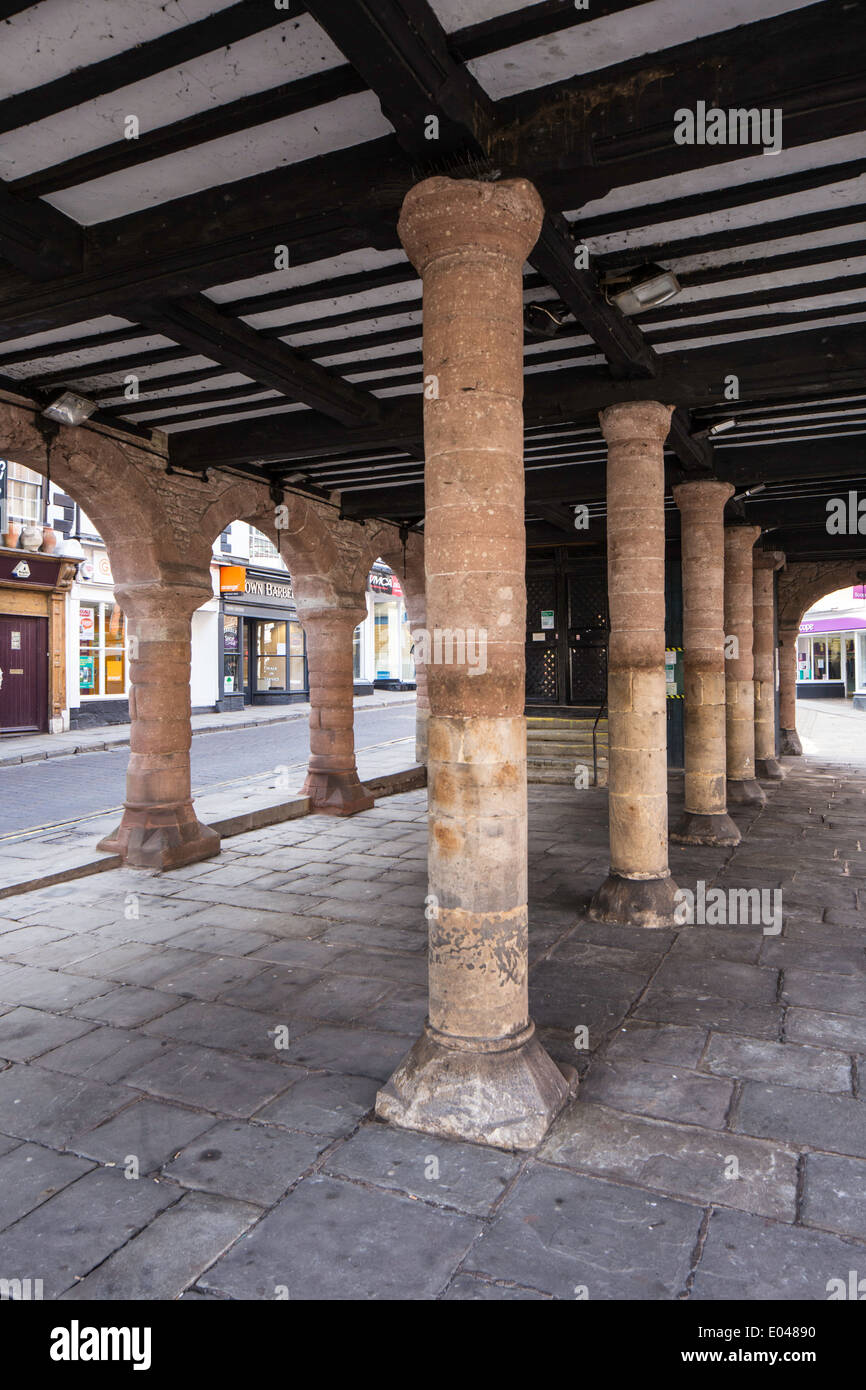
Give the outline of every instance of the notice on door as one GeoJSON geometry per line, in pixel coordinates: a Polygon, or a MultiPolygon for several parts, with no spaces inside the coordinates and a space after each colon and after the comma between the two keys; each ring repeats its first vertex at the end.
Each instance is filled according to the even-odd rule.
{"type": "Polygon", "coordinates": [[[541,628],[546,631],[554,629],[554,610],[541,610],[541,628]]]}
{"type": "Polygon", "coordinates": [[[21,650],[21,635],[20,631],[11,631],[10,635],[11,641],[10,645],[12,650],[21,650]]]}

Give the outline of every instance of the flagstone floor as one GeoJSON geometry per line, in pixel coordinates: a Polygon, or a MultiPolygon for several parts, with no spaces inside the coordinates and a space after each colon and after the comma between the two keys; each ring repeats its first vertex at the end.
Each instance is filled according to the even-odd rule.
{"type": "Polygon", "coordinates": [[[583,915],[590,893],[606,874],[605,791],[530,788],[532,1011],[549,1051],[582,1070],[580,1093],[535,1154],[519,1156],[387,1128],[371,1115],[375,1091],[416,1036],[425,1014],[425,792],[394,797],[348,822],[310,817],[232,838],[219,860],[162,875],[117,870],[3,901],[0,938],[0,1279],[41,1279],[46,1299],[827,1299],[829,1282],[866,1267],[866,773],[798,758],[762,812],[736,813],[745,837],[735,852],[672,847],[671,868],[680,886],[781,890],[784,926],[780,935],[756,925],[694,925],[667,932],[600,926],[583,915]]]}

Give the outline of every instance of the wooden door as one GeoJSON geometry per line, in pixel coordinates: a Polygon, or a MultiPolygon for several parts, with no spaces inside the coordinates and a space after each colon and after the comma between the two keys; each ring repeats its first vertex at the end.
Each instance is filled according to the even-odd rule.
{"type": "Polygon", "coordinates": [[[0,670],[3,674],[0,689],[0,734],[47,731],[48,623],[47,618],[0,615],[0,670]]]}

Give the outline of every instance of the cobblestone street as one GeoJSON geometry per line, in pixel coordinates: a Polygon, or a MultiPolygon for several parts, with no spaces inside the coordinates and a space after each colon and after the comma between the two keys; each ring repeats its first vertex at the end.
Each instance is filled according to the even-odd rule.
{"type": "Polygon", "coordinates": [[[233,838],[218,859],[159,875],[122,869],[6,900],[0,931],[0,1275],[43,1279],[46,1299],[643,1299],[826,1299],[828,1281],[866,1268],[866,986],[866,866],[862,840],[866,774],[793,759],[787,781],[769,791],[768,807],[735,812],[745,837],[735,851],[672,847],[671,871],[680,886],[781,890],[784,925],[694,925],[673,931],[604,926],[583,912],[607,867],[606,792],[558,787],[530,788],[532,1012],[548,1050],[583,1073],[578,1095],[537,1152],[522,1156],[386,1127],[371,1116],[375,1093],[421,1029],[426,1007],[426,817],[423,791],[396,796],[344,823],[312,816],[233,838]]]}

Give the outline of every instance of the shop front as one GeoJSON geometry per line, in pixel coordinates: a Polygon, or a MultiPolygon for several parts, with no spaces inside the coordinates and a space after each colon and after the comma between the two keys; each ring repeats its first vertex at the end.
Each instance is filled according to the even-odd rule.
{"type": "Polygon", "coordinates": [[[805,619],[800,625],[797,648],[797,698],[851,698],[866,687],[866,616],[834,615],[826,618],[805,619]]]}
{"type": "Polygon", "coordinates": [[[285,704],[309,700],[309,689],[304,634],[298,618],[290,577],[270,571],[235,565],[222,567],[220,573],[221,608],[219,642],[219,710],[239,709],[247,705],[285,704]]]}
{"type": "Polygon", "coordinates": [[[415,688],[415,675],[409,619],[399,578],[387,566],[376,564],[370,574],[368,581],[368,621],[369,637],[366,643],[360,629],[356,649],[356,680],[367,677],[376,689],[410,690],[415,688]]]}
{"type": "Polygon", "coordinates": [[[4,547],[0,551],[0,736],[45,732],[60,733],[69,725],[66,692],[66,601],[75,572],[75,563],[58,556],[4,547]]]}

